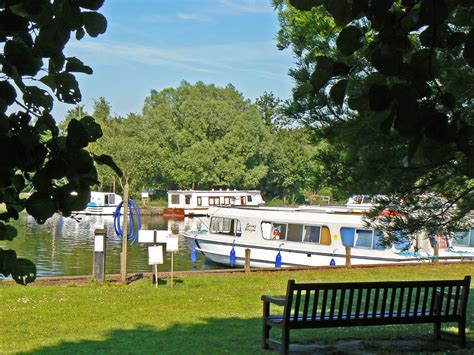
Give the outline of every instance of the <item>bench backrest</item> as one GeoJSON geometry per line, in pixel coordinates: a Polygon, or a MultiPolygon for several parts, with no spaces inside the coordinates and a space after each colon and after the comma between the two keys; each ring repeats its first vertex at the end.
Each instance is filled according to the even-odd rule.
{"type": "Polygon", "coordinates": [[[288,281],[284,322],[300,324],[307,323],[314,324],[320,322],[329,323],[346,322],[361,323],[390,323],[402,322],[409,318],[413,321],[422,321],[439,317],[456,321],[461,317],[465,317],[471,276],[467,276],[462,280],[407,281],[346,283],[297,283],[293,280],[288,281]]]}

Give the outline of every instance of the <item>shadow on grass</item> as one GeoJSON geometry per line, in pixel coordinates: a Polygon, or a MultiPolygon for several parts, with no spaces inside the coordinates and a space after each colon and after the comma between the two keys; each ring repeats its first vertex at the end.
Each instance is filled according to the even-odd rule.
{"type": "MultiPolygon", "coordinates": [[[[176,324],[163,330],[148,324],[136,324],[134,329],[121,329],[113,330],[103,335],[104,339],[94,340],[66,341],[54,346],[35,349],[34,353],[55,354],[72,353],[76,354],[119,353],[160,353],[178,353],[207,354],[219,353],[242,354],[271,354],[279,349],[273,349],[269,352],[261,349],[261,318],[246,319],[228,318],[223,319],[210,318],[199,320],[199,324],[176,324]]],[[[474,344],[470,341],[464,349],[454,340],[445,338],[435,342],[430,324],[416,330],[416,335],[412,334],[409,326],[361,327],[292,331],[290,353],[350,354],[355,353],[423,353],[444,352],[469,353],[474,344]]],[[[272,332],[272,338],[279,339],[281,333],[276,328],[272,332]]]]}

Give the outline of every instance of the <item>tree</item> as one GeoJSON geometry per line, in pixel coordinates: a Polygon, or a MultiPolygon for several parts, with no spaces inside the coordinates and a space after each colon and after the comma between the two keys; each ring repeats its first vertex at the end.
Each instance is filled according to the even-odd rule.
{"type": "Polygon", "coordinates": [[[221,88],[199,82],[193,85],[183,82],[177,89],[165,89],[159,92],[153,90],[150,96],[146,98],[143,113],[144,129],[150,137],[154,137],[154,142],[149,147],[158,161],[161,174],[169,187],[198,189],[217,188],[255,188],[262,180],[267,172],[266,157],[271,148],[269,129],[265,127],[255,106],[248,101],[244,100],[241,94],[231,85],[221,88]]]}
{"type": "Polygon", "coordinates": [[[426,216],[434,203],[428,196],[443,196],[435,201],[445,201],[443,207],[436,202],[437,210],[445,218],[418,219],[417,223],[432,231],[459,228],[462,219],[474,204],[474,117],[472,109],[474,82],[474,37],[473,22],[474,5],[472,1],[456,0],[421,0],[379,1],[355,0],[350,2],[333,0],[291,0],[274,2],[279,14],[282,27],[278,37],[280,48],[292,47],[297,60],[297,68],[290,73],[295,78],[294,101],[287,110],[303,122],[319,129],[318,136],[330,144],[319,157],[330,171],[332,164],[340,165],[344,176],[339,169],[339,186],[345,186],[347,191],[364,188],[392,196],[380,205],[377,213],[388,207],[401,206],[408,201],[421,212],[414,215],[426,216]]]}
{"type": "MultiPolygon", "coordinates": [[[[110,164],[120,173],[109,156],[92,156],[84,149],[89,143],[97,140],[103,132],[90,116],[70,120],[66,130],[66,135],[62,136],[51,113],[55,97],[62,102],[76,104],[81,100],[81,94],[74,73],[92,74],[92,69],[76,57],[65,57],[63,51],[72,34],[80,41],[86,34],[95,37],[105,32],[107,25],[106,18],[96,11],[103,5],[103,0],[39,0],[35,1],[25,0],[7,1],[0,1],[0,39],[2,46],[0,57],[1,74],[0,83],[0,152],[0,202],[5,205],[6,211],[0,214],[0,240],[12,240],[16,235],[16,230],[7,223],[11,218],[17,219],[23,208],[41,224],[54,213],[61,212],[67,216],[74,210],[83,209],[89,198],[90,186],[97,183],[97,174],[93,161],[110,164]],[[33,193],[26,198],[19,195],[27,183],[33,187],[33,193]]],[[[5,276],[12,275],[16,282],[24,284],[33,281],[36,276],[36,268],[32,262],[17,257],[14,251],[0,248],[0,273],[5,276]]]]}

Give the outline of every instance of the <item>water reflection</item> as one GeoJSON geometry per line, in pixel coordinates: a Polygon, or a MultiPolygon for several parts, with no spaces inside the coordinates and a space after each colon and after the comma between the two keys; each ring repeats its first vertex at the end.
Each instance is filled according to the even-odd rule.
{"type": "MultiPolygon", "coordinates": [[[[65,218],[60,215],[55,215],[42,225],[37,224],[34,219],[26,214],[22,214],[19,220],[12,223],[18,229],[18,236],[12,241],[1,241],[0,246],[16,250],[17,256],[31,260],[37,265],[38,276],[77,275],[87,275],[92,274],[94,235],[94,229],[103,225],[107,230],[107,239],[106,270],[108,274],[120,272],[120,263],[121,241],[114,241],[115,237],[113,216],[83,216],[79,219],[65,218]]],[[[200,259],[195,266],[191,261],[191,253],[184,240],[182,233],[186,230],[198,226],[202,223],[208,224],[205,219],[187,218],[182,221],[165,221],[162,216],[142,216],[142,229],[179,230],[179,252],[175,253],[174,260],[174,270],[179,271],[193,269],[218,268],[218,265],[207,263],[200,259]]],[[[128,272],[152,272],[152,266],[148,265],[148,245],[140,245],[138,242],[128,246],[128,272]]],[[[171,267],[170,262],[171,256],[166,252],[164,264],[158,266],[160,271],[169,271],[171,267]]]]}

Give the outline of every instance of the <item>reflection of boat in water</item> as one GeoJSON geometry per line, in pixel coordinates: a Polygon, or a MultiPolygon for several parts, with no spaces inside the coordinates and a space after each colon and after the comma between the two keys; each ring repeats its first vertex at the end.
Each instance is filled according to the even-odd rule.
{"type": "Polygon", "coordinates": [[[114,193],[106,192],[91,192],[90,202],[87,205],[86,209],[79,211],[74,211],[73,214],[78,215],[114,215],[117,207],[122,201],[122,197],[114,193]]]}
{"type": "MultiPolygon", "coordinates": [[[[279,257],[282,266],[315,266],[344,265],[346,260],[346,247],[350,247],[350,261],[352,265],[363,264],[379,264],[431,260],[435,258],[429,240],[419,240],[416,252],[412,245],[394,245],[387,247],[381,246],[382,233],[365,227],[362,214],[327,212],[323,210],[304,208],[277,208],[222,207],[209,210],[210,221],[209,231],[201,229],[187,230],[184,234],[187,243],[198,251],[208,259],[218,263],[230,265],[231,253],[235,256],[235,265],[243,267],[245,260],[245,250],[250,249],[250,263],[252,267],[274,267],[279,257]]],[[[459,260],[464,259],[459,255],[451,253],[444,256],[459,260]]]]}

